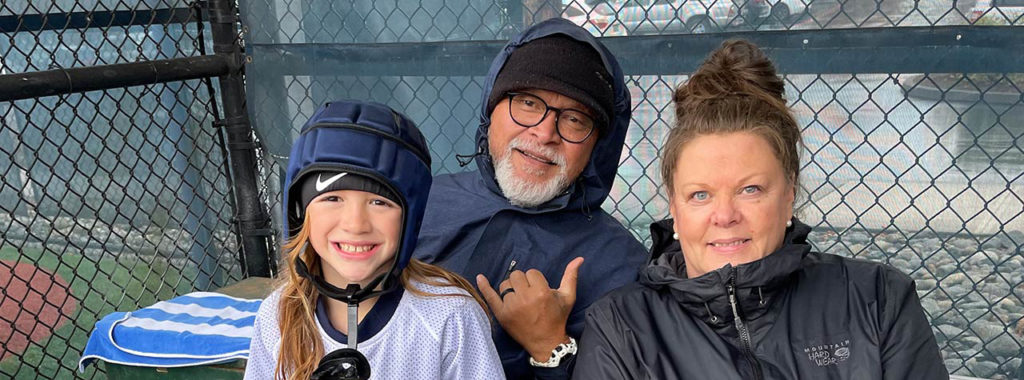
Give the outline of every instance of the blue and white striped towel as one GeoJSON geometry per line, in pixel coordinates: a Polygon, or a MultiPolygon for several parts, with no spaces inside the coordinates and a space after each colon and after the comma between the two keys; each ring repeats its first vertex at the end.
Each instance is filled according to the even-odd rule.
{"type": "Polygon", "coordinates": [[[152,305],[134,312],[113,312],[97,322],[79,362],[79,371],[96,359],[119,364],[152,367],[178,367],[210,364],[248,358],[255,317],[261,301],[236,298],[217,293],[203,292],[194,292],[152,305]]]}

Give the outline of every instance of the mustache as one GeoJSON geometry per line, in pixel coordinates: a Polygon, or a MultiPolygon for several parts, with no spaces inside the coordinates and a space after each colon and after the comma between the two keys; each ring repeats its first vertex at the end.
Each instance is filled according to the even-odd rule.
{"type": "Polygon", "coordinates": [[[512,153],[513,148],[543,155],[562,168],[566,165],[566,160],[565,156],[553,148],[546,146],[540,144],[528,139],[524,139],[519,137],[514,137],[509,143],[506,149],[506,155],[512,153]]]}

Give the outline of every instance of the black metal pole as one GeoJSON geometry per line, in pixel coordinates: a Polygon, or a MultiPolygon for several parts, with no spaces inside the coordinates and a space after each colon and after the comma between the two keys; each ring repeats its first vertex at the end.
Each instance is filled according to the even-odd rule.
{"type": "Polygon", "coordinates": [[[243,76],[244,67],[243,63],[244,57],[239,41],[237,9],[233,0],[209,0],[210,23],[215,55],[226,58],[231,63],[230,72],[219,77],[224,118],[218,123],[223,126],[227,142],[231,171],[233,178],[236,212],[236,219],[242,244],[240,256],[245,272],[245,277],[256,276],[270,277],[274,261],[269,244],[271,232],[269,215],[259,197],[257,174],[256,146],[253,140],[253,132],[247,116],[243,76]]]}
{"type": "Polygon", "coordinates": [[[0,101],[8,101],[133,86],[172,82],[223,75],[229,72],[230,63],[222,56],[198,56],[193,57],[141,62],[63,69],[4,75],[0,75],[0,101]]]}

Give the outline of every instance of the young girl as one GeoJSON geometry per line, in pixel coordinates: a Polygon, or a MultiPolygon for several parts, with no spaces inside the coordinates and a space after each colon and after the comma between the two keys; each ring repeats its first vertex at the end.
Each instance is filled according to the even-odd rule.
{"type": "Polygon", "coordinates": [[[491,335],[483,301],[466,280],[439,267],[411,259],[431,183],[430,158],[424,138],[411,121],[384,105],[359,102],[331,102],[320,108],[305,125],[293,146],[287,170],[284,197],[285,217],[284,228],[289,238],[283,248],[286,269],[283,284],[263,302],[257,314],[245,379],[309,379],[312,375],[338,371],[355,363],[359,368],[368,365],[373,379],[499,379],[504,377],[491,335]],[[368,362],[359,363],[353,356],[364,356],[368,362]],[[341,356],[348,364],[340,365],[336,358],[341,356]]]}

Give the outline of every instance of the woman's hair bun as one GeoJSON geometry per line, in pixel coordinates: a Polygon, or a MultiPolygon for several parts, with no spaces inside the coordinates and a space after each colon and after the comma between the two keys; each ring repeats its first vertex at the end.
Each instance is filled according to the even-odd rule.
{"type": "Polygon", "coordinates": [[[696,100],[697,101],[734,95],[760,95],[784,102],[784,82],[777,74],[774,65],[759,47],[752,43],[744,40],[727,40],[711,54],[689,80],[686,86],[681,86],[676,94],[676,101],[696,100]]]}
{"type": "Polygon", "coordinates": [[[799,178],[800,164],[798,147],[801,143],[801,131],[784,98],[784,81],[776,73],[775,67],[762,50],[752,43],[742,40],[728,40],[709,55],[703,63],[687,81],[676,88],[674,96],[676,121],[669,134],[662,151],[662,179],[671,194],[677,159],[686,145],[697,137],[703,135],[748,132],[762,137],[770,145],[795,188],[799,188],[799,178]]]}

